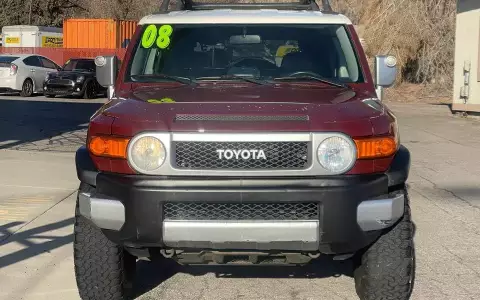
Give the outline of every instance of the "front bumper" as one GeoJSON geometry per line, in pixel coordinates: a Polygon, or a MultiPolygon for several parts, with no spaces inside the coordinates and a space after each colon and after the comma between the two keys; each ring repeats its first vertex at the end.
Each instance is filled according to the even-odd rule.
{"type": "Polygon", "coordinates": [[[62,96],[62,95],[77,96],[82,95],[84,90],[84,85],[85,84],[72,81],[68,83],[57,83],[53,82],[51,83],[49,82],[44,84],[43,89],[44,93],[49,95],[62,96]]]}
{"type": "Polygon", "coordinates": [[[329,254],[350,253],[369,245],[387,228],[394,224],[403,216],[405,200],[402,183],[407,179],[410,160],[408,150],[403,148],[387,174],[301,178],[228,178],[168,177],[131,175],[125,176],[100,173],[96,174],[91,164],[82,160],[83,154],[77,152],[77,170],[80,180],[87,181],[95,180],[96,190],[93,194],[79,193],[80,213],[102,229],[107,236],[116,243],[129,247],[155,247],[185,249],[296,251],[318,251],[329,254]],[[164,220],[164,203],[204,202],[217,203],[224,201],[240,203],[294,203],[315,202],[319,208],[318,220],[277,221],[273,220],[164,220]]]}

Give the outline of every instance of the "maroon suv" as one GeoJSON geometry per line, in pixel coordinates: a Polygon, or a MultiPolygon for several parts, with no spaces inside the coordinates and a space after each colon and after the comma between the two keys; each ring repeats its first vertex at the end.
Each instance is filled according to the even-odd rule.
{"type": "Polygon", "coordinates": [[[75,235],[75,271],[80,294],[83,299],[127,299],[137,257],[170,258],[184,264],[247,262],[253,264],[282,263],[303,265],[320,256],[353,261],[356,291],[361,299],[408,300],[412,291],[414,272],[413,229],[406,186],[410,163],[410,152],[401,145],[395,115],[381,102],[382,88],[394,84],[396,59],[387,55],[376,57],[374,82],[358,37],[350,20],[343,15],[323,10],[308,0],[297,4],[203,4],[181,1],[181,11],[167,11],[142,18],[119,71],[116,57],[96,57],[97,80],[109,90],[109,101],[91,117],[86,145],[77,150],[76,163],[80,184],[76,212],[75,235]]]}

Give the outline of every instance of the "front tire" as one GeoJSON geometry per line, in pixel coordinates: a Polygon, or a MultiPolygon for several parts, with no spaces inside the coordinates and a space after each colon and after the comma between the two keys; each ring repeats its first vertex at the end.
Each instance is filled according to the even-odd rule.
{"type": "MultiPolygon", "coordinates": [[[[101,230],[95,226],[88,220],[79,214],[78,201],[78,196],[75,212],[74,239],[74,257],[75,273],[77,285],[81,299],[86,300],[118,300],[129,299],[131,291],[133,278],[135,270],[136,258],[134,257],[121,247],[108,240],[101,230]]],[[[79,193],[84,192],[90,193],[95,191],[95,187],[82,183],[79,189],[79,193]]]]}
{"type": "Polygon", "coordinates": [[[23,84],[22,86],[22,90],[20,91],[20,95],[23,97],[31,97],[33,94],[34,90],[33,81],[30,79],[26,79],[23,84]]]}
{"type": "Polygon", "coordinates": [[[356,268],[354,274],[356,291],[361,300],[409,300],[414,286],[415,265],[414,244],[413,245],[414,228],[411,218],[410,208],[408,202],[408,195],[405,188],[405,210],[403,218],[392,228],[381,236],[376,242],[363,252],[358,254],[356,258],[356,268]]]}
{"type": "Polygon", "coordinates": [[[92,99],[96,97],[97,95],[97,93],[95,85],[93,81],[88,81],[85,86],[85,90],[83,96],[84,99],[92,99]]]}

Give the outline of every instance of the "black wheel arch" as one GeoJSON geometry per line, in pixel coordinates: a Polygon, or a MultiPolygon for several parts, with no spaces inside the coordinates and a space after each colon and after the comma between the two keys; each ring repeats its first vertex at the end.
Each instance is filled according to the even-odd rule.
{"type": "Polygon", "coordinates": [[[78,179],[82,182],[92,186],[96,188],[96,179],[98,171],[93,162],[86,146],[81,146],[76,152],[75,159],[77,175],[78,179]]]}
{"type": "Polygon", "coordinates": [[[395,187],[400,187],[404,186],[408,178],[411,164],[411,157],[410,152],[404,145],[400,145],[399,149],[396,154],[386,174],[388,178],[388,184],[390,188],[395,187]]]}

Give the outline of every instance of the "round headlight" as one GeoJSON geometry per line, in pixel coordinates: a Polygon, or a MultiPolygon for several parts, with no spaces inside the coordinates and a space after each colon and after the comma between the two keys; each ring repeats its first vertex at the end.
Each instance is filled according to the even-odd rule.
{"type": "Polygon", "coordinates": [[[166,151],[164,146],[162,142],[158,139],[154,137],[149,136],[145,136],[138,139],[132,144],[129,153],[129,159],[132,164],[137,171],[144,172],[149,172],[159,168],[164,163],[166,155],[166,151]]]}
{"type": "Polygon", "coordinates": [[[319,162],[323,167],[331,172],[338,173],[344,172],[351,167],[355,159],[356,154],[356,150],[354,144],[339,136],[336,136],[325,139],[320,145],[317,153],[319,162]]]}

